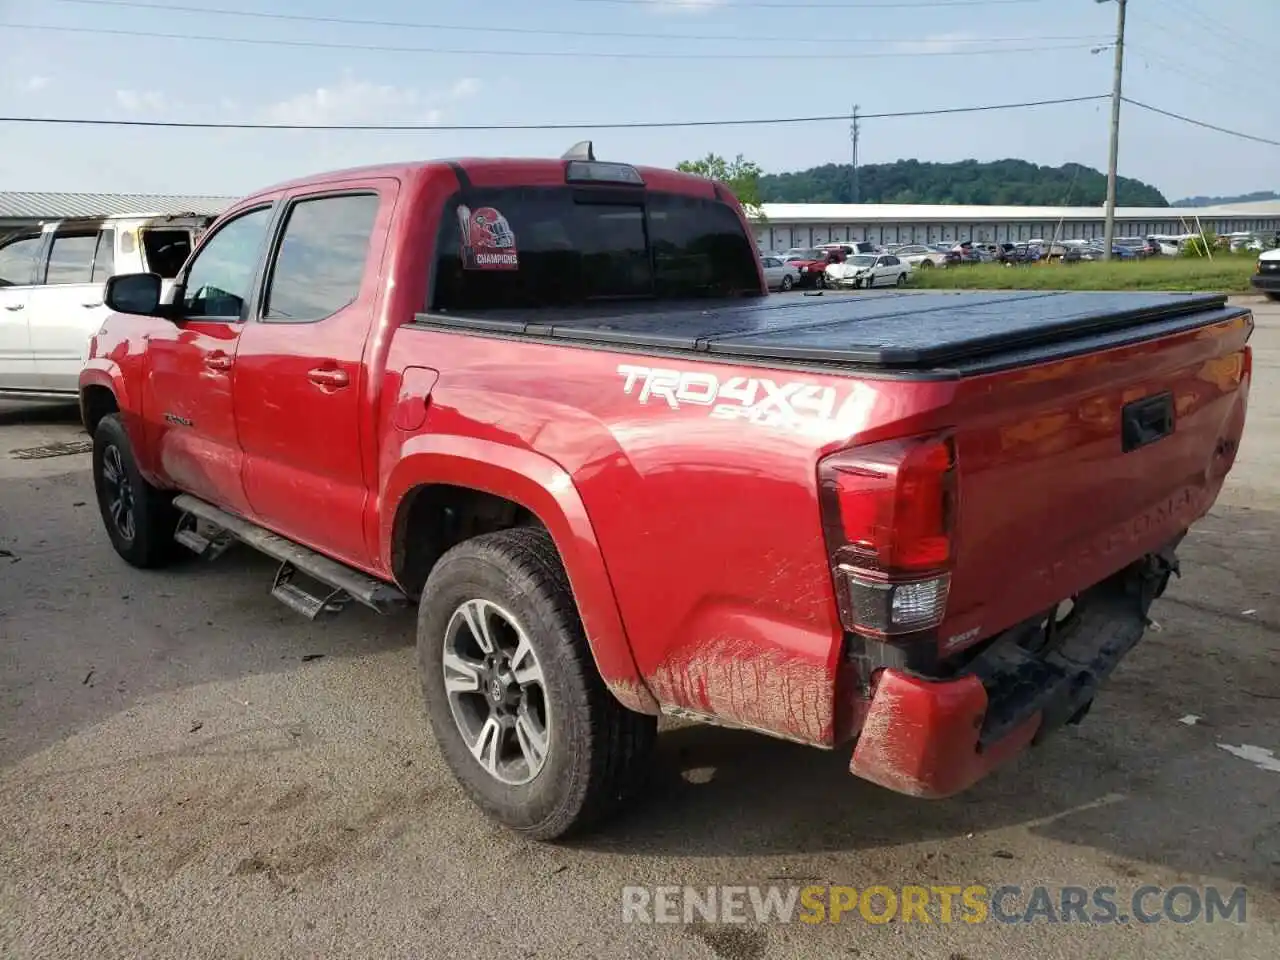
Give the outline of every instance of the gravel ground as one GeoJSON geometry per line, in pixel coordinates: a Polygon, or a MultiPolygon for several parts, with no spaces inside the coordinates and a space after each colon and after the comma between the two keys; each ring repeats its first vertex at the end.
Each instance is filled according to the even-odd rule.
{"type": "Polygon", "coordinates": [[[1066,731],[958,799],[916,802],[847,776],[847,751],[825,753],[734,731],[665,724],[648,793],[634,812],[591,838],[564,847],[528,844],[485,822],[459,794],[426,730],[411,653],[412,618],[385,620],[357,609],[329,623],[306,623],[268,597],[271,564],[246,550],[159,574],[134,571],[115,558],[99,526],[85,454],[24,461],[9,451],[77,438],[73,409],[0,405],[0,882],[0,955],[7,957],[584,957],[746,958],[831,956],[977,959],[1280,957],[1280,764],[1238,756],[1221,745],[1280,750],[1280,308],[1250,299],[1257,312],[1255,385],[1244,449],[1227,491],[1183,547],[1184,577],[1153,610],[1160,627],[1129,657],[1082,726],[1066,731]],[[1141,885],[1248,886],[1248,923],[1031,924],[626,925],[620,919],[624,884],[766,884],[1116,886],[1124,897],[1141,885]]]}

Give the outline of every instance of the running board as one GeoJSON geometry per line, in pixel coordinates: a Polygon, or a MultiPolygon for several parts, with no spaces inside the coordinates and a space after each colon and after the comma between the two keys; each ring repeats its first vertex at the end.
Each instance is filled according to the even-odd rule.
{"type": "Polygon", "coordinates": [[[313,620],[323,612],[338,612],[351,599],[382,614],[391,613],[409,604],[408,598],[394,586],[374,578],[188,494],[181,494],[174,499],[174,506],[184,515],[174,539],[201,555],[217,555],[234,538],[279,561],[281,565],[272,588],[272,594],[292,609],[313,620]],[[331,588],[332,592],[322,598],[310,593],[292,581],[296,572],[331,588]],[[201,520],[218,530],[213,539],[202,535],[186,523],[188,517],[201,520]]]}

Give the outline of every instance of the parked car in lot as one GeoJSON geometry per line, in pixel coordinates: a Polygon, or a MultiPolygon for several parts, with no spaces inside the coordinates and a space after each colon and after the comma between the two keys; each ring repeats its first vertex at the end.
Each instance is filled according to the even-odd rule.
{"type": "Polygon", "coordinates": [[[212,216],[141,216],[52,221],[0,240],[0,395],[61,398],[77,396],[79,374],[88,350],[89,339],[110,312],[103,304],[104,283],[115,274],[149,271],[168,281],[177,275],[198,237],[212,216]]]}
{"type": "MultiPolygon", "coordinates": [[[[137,568],[161,567],[181,548],[236,564],[247,544],[279,563],[268,590],[290,609],[315,620],[359,603],[381,613],[416,606],[417,669],[442,760],[481,811],[529,838],[551,839],[586,829],[639,791],[661,713],[742,728],[825,749],[848,748],[851,773],[915,798],[952,796],[1087,713],[1107,676],[1143,636],[1188,528],[1214,506],[1242,438],[1251,372],[1252,314],[1216,295],[952,292],[914,296],[768,299],[751,227],[735,199],[699,176],[600,161],[583,145],[562,159],[433,161],[346,170],[279,184],[242,199],[212,226],[169,289],[156,273],[112,277],[104,293],[111,313],[93,339],[79,383],[99,516],[115,553],[137,568]]],[[[1086,770],[1081,739],[1044,762],[1086,770]]],[[[134,600],[152,604],[166,583],[138,576],[134,600]]],[[[399,771],[407,794],[422,788],[425,763],[399,771]]],[[[187,570],[181,589],[199,594],[198,574],[187,570]]]]}
{"type": "MultiPolygon", "coordinates": [[[[1146,240],[1140,237],[1117,237],[1114,242],[1117,247],[1122,247],[1129,251],[1137,258],[1142,258],[1149,255],[1146,240]]],[[[1102,246],[1104,241],[1098,241],[1097,245],[1102,246]]]]}
{"type": "Polygon", "coordinates": [[[904,245],[890,250],[890,253],[913,269],[922,269],[945,268],[959,262],[960,256],[952,251],[942,252],[923,245],[904,245]]]}
{"type": "Polygon", "coordinates": [[[829,265],[842,262],[846,255],[843,250],[836,248],[811,248],[800,252],[787,262],[796,269],[798,280],[798,286],[809,288],[824,288],[826,284],[825,270],[829,265]]]}
{"type": "Polygon", "coordinates": [[[1015,245],[1011,251],[1007,251],[1004,262],[1006,266],[1024,265],[1038,262],[1042,256],[1042,250],[1038,245],[1031,243],[1020,243],[1015,245]]]}
{"type": "Polygon", "coordinates": [[[879,246],[869,241],[846,241],[844,242],[832,242],[818,245],[819,249],[830,251],[837,251],[845,257],[856,254],[874,254],[882,252],[879,246]]]}
{"type": "Polygon", "coordinates": [[[1280,248],[1263,251],[1259,256],[1251,282],[1253,288],[1264,294],[1271,300],[1280,300],[1280,248]]]}
{"type": "Polygon", "coordinates": [[[767,256],[762,258],[762,265],[764,277],[769,290],[780,290],[784,292],[791,290],[796,284],[799,278],[798,271],[793,263],[788,263],[777,257],[767,256]]]}
{"type": "Polygon", "coordinates": [[[868,288],[883,286],[905,286],[910,278],[911,268],[897,257],[889,254],[858,254],[846,258],[843,262],[830,265],[826,268],[826,285],[833,287],[868,288]]]}

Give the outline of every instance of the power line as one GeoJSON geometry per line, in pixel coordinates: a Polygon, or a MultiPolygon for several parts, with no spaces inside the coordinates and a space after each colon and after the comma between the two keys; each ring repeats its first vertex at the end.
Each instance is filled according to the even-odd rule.
{"type": "Polygon", "coordinates": [[[1208,129],[1239,138],[1274,146],[1280,146],[1280,141],[1273,140],[1223,127],[1162,109],[1124,96],[1123,101],[1133,106],[1196,126],[1208,129]]]}
{"type": "Polygon", "coordinates": [[[1189,86],[1193,93],[1204,98],[1216,93],[1213,99],[1220,103],[1222,93],[1236,94],[1239,90],[1239,83],[1228,84],[1226,75],[1216,72],[1201,74],[1198,63],[1193,70],[1189,70],[1186,65],[1153,53],[1147,46],[1137,47],[1131,41],[1127,46],[1127,53],[1131,60],[1135,56],[1144,67],[1162,71],[1172,77],[1175,76],[1189,86]]]}
{"type": "MultiPolygon", "coordinates": [[[[558,36],[588,38],[656,39],[666,41],[704,41],[759,42],[759,35],[735,34],[675,34],[659,32],[554,29],[470,24],[465,25],[432,23],[417,21],[387,20],[241,10],[210,7],[179,5],[139,0],[50,0],[56,3],[86,6],[154,10],[169,13],[175,12],[274,21],[405,29],[536,36],[558,36]]],[[[982,44],[1042,42],[1098,41],[1097,35],[947,38],[945,44],[982,44]]],[[[898,43],[925,43],[931,40],[927,37],[844,37],[825,34],[821,37],[788,37],[786,42],[799,44],[898,43]]]]}
{"type": "MultiPolygon", "coordinates": [[[[1237,35],[1221,26],[1218,22],[1204,16],[1192,7],[1177,0],[1177,9],[1181,11],[1184,18],[1196,20],[1199,24],[1198,29],[1202,32],[1208,32],[1226,43],[1235,45],[1237,50],[1245,52],[1247,56],[1255,57],[1264,56],[1258,48],[1250,49],[1244,45],[1245,37],[1237,35]]],[[[1193,29],[1197,26],[1192,23],[1193,29]]]]}
{"type": "Polygon", "coordinates": [[[852,53],[843,52],[778,54],[746,52],[740,53],[704,53],[500,50],[343,43],[336,42],[176,33],[48,25],[5,23],[5,29],[136,37],[155,39],[305,48],[314,48],[395,53],[571,59],[689,60],[694,61],[717,60],[848,60],[925,57],[955,57],[1089,49],[1087,45],[1036,46],[988,50],[923,50],[852,53]]]}
{"type": "MultiPolygon", "coordinates": [[[[0,116],[0,123],[168,128],[179,129],[365,131],[538,131],[644,129],[798,124],[849,120],[849,114],[815,116],[718,120],[636,122],[436,125],[430,124],[299,124],[235,123],[35,117],[25,116],[0,116]]],[[[1108,99],[1100,95],[1003,104],[866,114],[859,114],[859,119],[890,119],[988,112],[1078,103],[1108,99]]]]}

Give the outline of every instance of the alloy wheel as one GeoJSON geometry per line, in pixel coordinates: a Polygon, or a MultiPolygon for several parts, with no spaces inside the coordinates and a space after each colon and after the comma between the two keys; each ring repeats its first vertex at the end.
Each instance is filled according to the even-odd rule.
{"type": "Polygon", "coordinates": [[[532,781],[544,767],[550,748],[550,716],[545,676],[539,658],[523,629],[509,612],[488,600],[472,599],[460,604],[447,623],[442,660],[445,689],[453,719],[469,751],[486,772],[504,784],[516,786],[532,781]]]}
{"type": "Polygon", "coordinates": [[[132,541],[136,534],[136,526],[133,487],[118,447],[110,445],[103,450],[101,470],[104,489],[103,493],[111,520],[120,536],[127,541],[132,541]]]}

